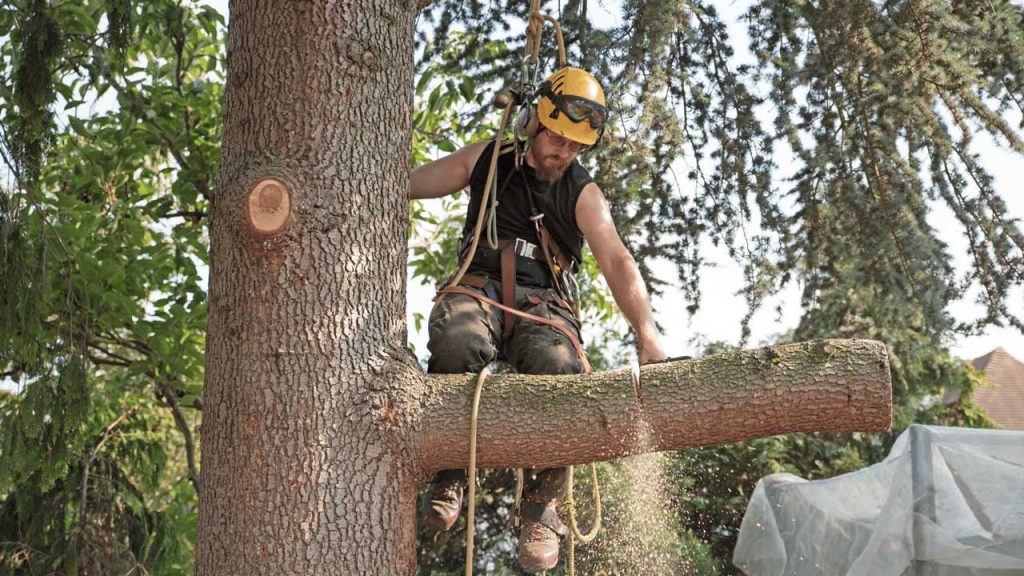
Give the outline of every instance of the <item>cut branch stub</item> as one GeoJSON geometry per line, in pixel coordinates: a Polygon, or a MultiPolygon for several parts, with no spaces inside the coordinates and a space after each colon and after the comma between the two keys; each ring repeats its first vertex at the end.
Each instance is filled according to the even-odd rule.
{"type": "Polygon", "coordinates": [[[289,220],[291,213],[291,188],[287,183],[277,178],[270,177],[259,180],[250,188],[246,202],[246,215],[251,229],[257,234],[264,237],[276,235],[283,231],[289,220]]]}

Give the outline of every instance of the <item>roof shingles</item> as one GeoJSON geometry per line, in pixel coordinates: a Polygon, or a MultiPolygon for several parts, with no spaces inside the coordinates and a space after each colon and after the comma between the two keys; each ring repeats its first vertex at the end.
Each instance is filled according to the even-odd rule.
{"type": "Polygon", "coordinates": [[[1001,348],[997,348],[991,352],[972,361],[974,368],[984,373],[986,378],[995,386],[988,388],[979,388],[974,391],[973,398],[974,404],[984,409],[992,420],[1002,428],[1012,430],[1024,430],[1024,364],[1001,348]]]}

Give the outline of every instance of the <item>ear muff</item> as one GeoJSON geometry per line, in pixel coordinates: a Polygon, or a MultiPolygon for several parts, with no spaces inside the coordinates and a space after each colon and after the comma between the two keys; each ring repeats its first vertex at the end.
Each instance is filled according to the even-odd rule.
{"type": "Polygon", "coordinates": [[[538,132],[539,122],[534,104],[524,104],[521,108],[518,114],[516,123],[515,132],[518,137],[522,139],[528,139],[533,138],[538,132]]]}

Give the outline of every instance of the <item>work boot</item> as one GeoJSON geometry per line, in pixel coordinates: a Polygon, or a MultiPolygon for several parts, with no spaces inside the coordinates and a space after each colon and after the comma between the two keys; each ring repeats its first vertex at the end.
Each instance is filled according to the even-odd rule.
{"type": "Polygon", "coordinates": [[[566,527],[559,521],[557,510],[559,501],[553,500],[546,505],[532,502],[523,502],[521,513],[521,526],[519,536],[518,559],[521,568],[527,572],[538,572],[551,569],[557,564],[559,552],[559,536],[566,534],[566,527]]]}
{"type": "Polygon", "coordinates": [[[465,486],[465,472],[461,470],[446,470],[437,474],[431,484],[423,514],[424,519],[427,524],[438,531],[446,531],[452,527],[460,514],[465,486]]]}

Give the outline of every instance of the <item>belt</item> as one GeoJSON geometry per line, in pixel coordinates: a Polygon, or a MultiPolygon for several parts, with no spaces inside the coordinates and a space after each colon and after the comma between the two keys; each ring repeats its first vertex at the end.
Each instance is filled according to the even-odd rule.
{"type": "MultiPolygon", "coordinates": [[[[553,287],[553,282],[541,248],[531,243],[524,241],[520,244],[519,252],[516,251],[514,241],[507,241],[503,240],[499,242],[502,247],[509,246],[509,250],[515,253],[516,265],[516,282],[525,285],[545,287],[553,287]]],[[[503,251],[479,247],[468,271],[470,273],[489,276],[499,280],[502,275],[501,255],[503,251]]]]}
{"type": "Polygon", "coordinates": [[[505,249],[507,246],[512,245],[513,253],[517,256],[542,262],[546,262],[543,250],[540,246],[520,238],[513,239],[499,239],[496,250],[484,247],[478,247],[476,254],[476,258],[497,258],[501,251],[505,249]]]}

